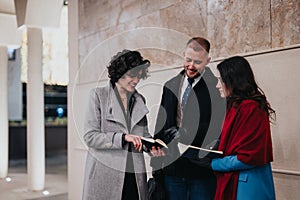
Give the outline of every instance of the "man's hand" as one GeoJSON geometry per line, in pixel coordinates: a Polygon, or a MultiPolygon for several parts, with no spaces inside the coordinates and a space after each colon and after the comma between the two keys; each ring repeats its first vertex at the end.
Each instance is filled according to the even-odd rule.
{"type": "Polygon", "coordinates": [[[179,128],[174,126],[170,128],[165,130],[164,133],[164,135],[162,139],[166,144],[169,144],[172,140],[176,139],[174,140],[179,140],[182,136],[186,135],[186,129],[182,128],[179,128]]]}

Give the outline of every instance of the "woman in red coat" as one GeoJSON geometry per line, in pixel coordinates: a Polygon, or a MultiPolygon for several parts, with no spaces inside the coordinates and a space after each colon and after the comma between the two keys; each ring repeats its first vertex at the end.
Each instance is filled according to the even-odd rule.
{"type": "Polygon", "coordinates": [[[275,193],[272,173],[270,164],[273,160],[272,146],[270,126],[270,121],[275,115],[275,111],[272,109],[263,92],[257,85],[253,72],[248,62],[245,58],[237,56],[226,59],[217,66],[220,76],[216,87],[219,89],[221,96],[227,100],[227,110],[220,138],[219,150],[223,151],[225,157],[213,159],[210,165],[217,175],[217,189],[215,197],[216,200],[249,200],[262,200],[275,199],[275,193]]]}

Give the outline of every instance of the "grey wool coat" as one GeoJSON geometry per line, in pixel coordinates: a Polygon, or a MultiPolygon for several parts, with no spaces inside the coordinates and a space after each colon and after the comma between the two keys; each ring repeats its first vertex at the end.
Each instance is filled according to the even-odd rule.
{"type": "Polygon", "coordinates": [[[89,97],[88,108],[86,114],[84,128],[84,140],[89,149],[88,150],[86,161],[83,194],[83,200],[120,200],[122,196],[122,192],[126,166],[127,154],[131,153],[133,158],[134,169],[139,196],[141,200],[147,200],[147,181],[145,163],[143,153],[140,152],[128,152],[128,143],[122,148],[122,133],[128,133],[129,129],[131,134],[147,137],[150,137],[147,124],[146,114],[149,112],[145,104],[142,95],[138,93],[134,93],[135,97],[135,103],[132,110],[131,127],[128,128],[121,106],[110,83],[104,87],[95,88],[90,91],[89,97]],[[140,123],[143,118],[146,123],[140,123]]]}

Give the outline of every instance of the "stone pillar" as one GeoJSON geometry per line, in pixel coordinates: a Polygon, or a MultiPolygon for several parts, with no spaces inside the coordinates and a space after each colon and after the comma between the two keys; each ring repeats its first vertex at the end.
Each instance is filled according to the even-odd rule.
{"type": "Polygon", "coordinates": [[[35,191],[44,189],[45,181],[45,148],[44,105],[44,87],[42,73],[42,30],[38,28],[31,28],[29,26],[27,31],[28,37],[28,70],[27,77],[28,75],[27,92],[27,159],[28,181],[28,186],[29,190],[35,191]]]}
{"type": "Polygon", "coordinates": [[[0,178],[4,178],[7,176],[8,170],[8,141],[9,143],[8,136],[8,58],[7,47],[1,46],[0,47],[0,113],[1,111],[0,118],[0,178]]]}

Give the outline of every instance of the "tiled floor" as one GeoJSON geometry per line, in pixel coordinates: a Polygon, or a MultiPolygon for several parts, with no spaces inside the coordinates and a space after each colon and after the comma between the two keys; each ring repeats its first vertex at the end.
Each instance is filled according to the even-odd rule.
{"type": "Polygon", "coordinates": [[[46,162],[45,190],[41,191],[29,191],[27,185],[27,167],[26,160],[16,160],[10,161],[9,165],[8,176],[6,179],[0,179],[0,200],[63,200],[68,200],[67,189],[67,159],[66,155],[54,155],[47,157],[46,162]],[[7,180],[12,179],[9,181],[7,180]]]}

